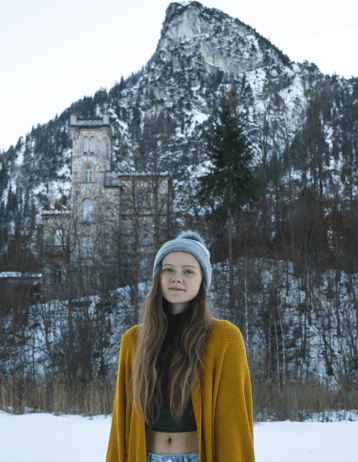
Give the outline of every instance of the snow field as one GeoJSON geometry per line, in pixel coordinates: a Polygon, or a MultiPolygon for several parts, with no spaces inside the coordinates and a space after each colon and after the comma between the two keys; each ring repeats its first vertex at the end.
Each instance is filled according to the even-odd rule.
{"type": "MultiPolygon", "coordinates": [[[[91,418],[73,415],[66,415],[56,416],[44,413],[35,414],[13,415],[0,411],[0,462],[100,462],[105,461],[111,423],[111,416],[102,416],[91,418]]],[[[347,462],[358,462],[358,446],[357,442],[358,428],[358,421],[345,421],[338,422],[262,422],[254,425],[254,439],[256,462],[336,462],[340,460],[347,462]]]]}

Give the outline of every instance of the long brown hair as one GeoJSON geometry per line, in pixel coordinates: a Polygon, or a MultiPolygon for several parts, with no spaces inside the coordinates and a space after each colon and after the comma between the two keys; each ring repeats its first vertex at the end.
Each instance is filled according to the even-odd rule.
{"type": "MultiPolygon", "coordinates": [[[[130,399],[138,413],[137,402],[147,424],[150,429],[159,418],[164,399],[162,392],[163,373],[161,362],[157,361],[165,335],[167,322],[163,313],[168,313],[169,304],[162,296],[160,277],[162,270],[162,261],[153,275],[152,286],[146,298],[141,305],[140,312],[142,319],[138,334],[129,392],[130,399]],[[135,395],[137,400],[132,401],[135,395]]],[[[199,373],[199,363],[203,372],[204,363],[203,359],[206,340],[216,321],[213,315],[216,310],[208,304],[207,299],[205,278],[202,277],[202,282],[198,294],[186,307],[184,317],[177,334],[175,348],[168,374],[170,388],[170,410],[178,426],[190,397],[191,390],[196,384],[199,373]]],[[[200,268],[203,277],[202,266],[200,268]]]]}

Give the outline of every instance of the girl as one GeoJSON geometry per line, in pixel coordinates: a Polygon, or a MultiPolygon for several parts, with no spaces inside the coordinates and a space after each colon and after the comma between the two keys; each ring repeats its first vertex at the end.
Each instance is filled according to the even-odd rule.
{"type": "Polygon", "coordinates": [[[112,422],[106,462],[254,462],[253,423],[251,384],[244,342],[240,330],[231,322],[215,318],[207,301],[206,294],[211,282],[210,254],[201,236],[195,232],[188,231],[180,234],[176,239],[167,242],[159,249],[154,263],[152,288],[141,306],[142,324],[131,327],[123,336],[120,349],[118,373],[112,422]]]}

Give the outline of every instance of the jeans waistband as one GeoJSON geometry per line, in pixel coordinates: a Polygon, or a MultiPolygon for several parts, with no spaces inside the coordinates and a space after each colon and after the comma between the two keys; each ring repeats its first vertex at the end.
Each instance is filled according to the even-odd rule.
{"type": "Polygon", "coordinates": [[[199,451],[197,452],[190,453],[174,454],[156,454],[147,452],[147,462],[199,462],[199,451]]]}

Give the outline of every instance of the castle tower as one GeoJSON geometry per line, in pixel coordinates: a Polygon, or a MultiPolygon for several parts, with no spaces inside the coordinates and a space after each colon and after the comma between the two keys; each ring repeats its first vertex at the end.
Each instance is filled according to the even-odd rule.
{"type": "Polygon", "coordinates": [[[77,235],[81,242],[78,248],[82,258],[88,258],[93,254],[94,236],[98,235],[98,225],[103,222],[104,215],[110,208],[108,202],[108,195],[105,189],[106,173],[110,171],[110,158],[112,146],[112,138],[114,134],[114,126],[109,123],[109,113],[103,112],[103,119],[91,120],[77,120],[77,114],[71,113],[69,130],[73,144],[72,161],[71,213],[72,225],[76,230],[77,235]]]}
{"type": "Polygon", "coordinates": [[[77,114],[71,112],[70,125],[69,130],[73,144],[72,163],[72,182],[71,205],[78,205],[73,202],[77,196],[77,200],[82,201],[86,199],[95,200],[95,198],[103,194],[103,188],[105,181],[106,171],[110,171],[110,155],[112,147],[112,137],[114,133],[114,126],[109,123],[109,113],[103,112],[103,120],[77,120],[77,114]]]}

